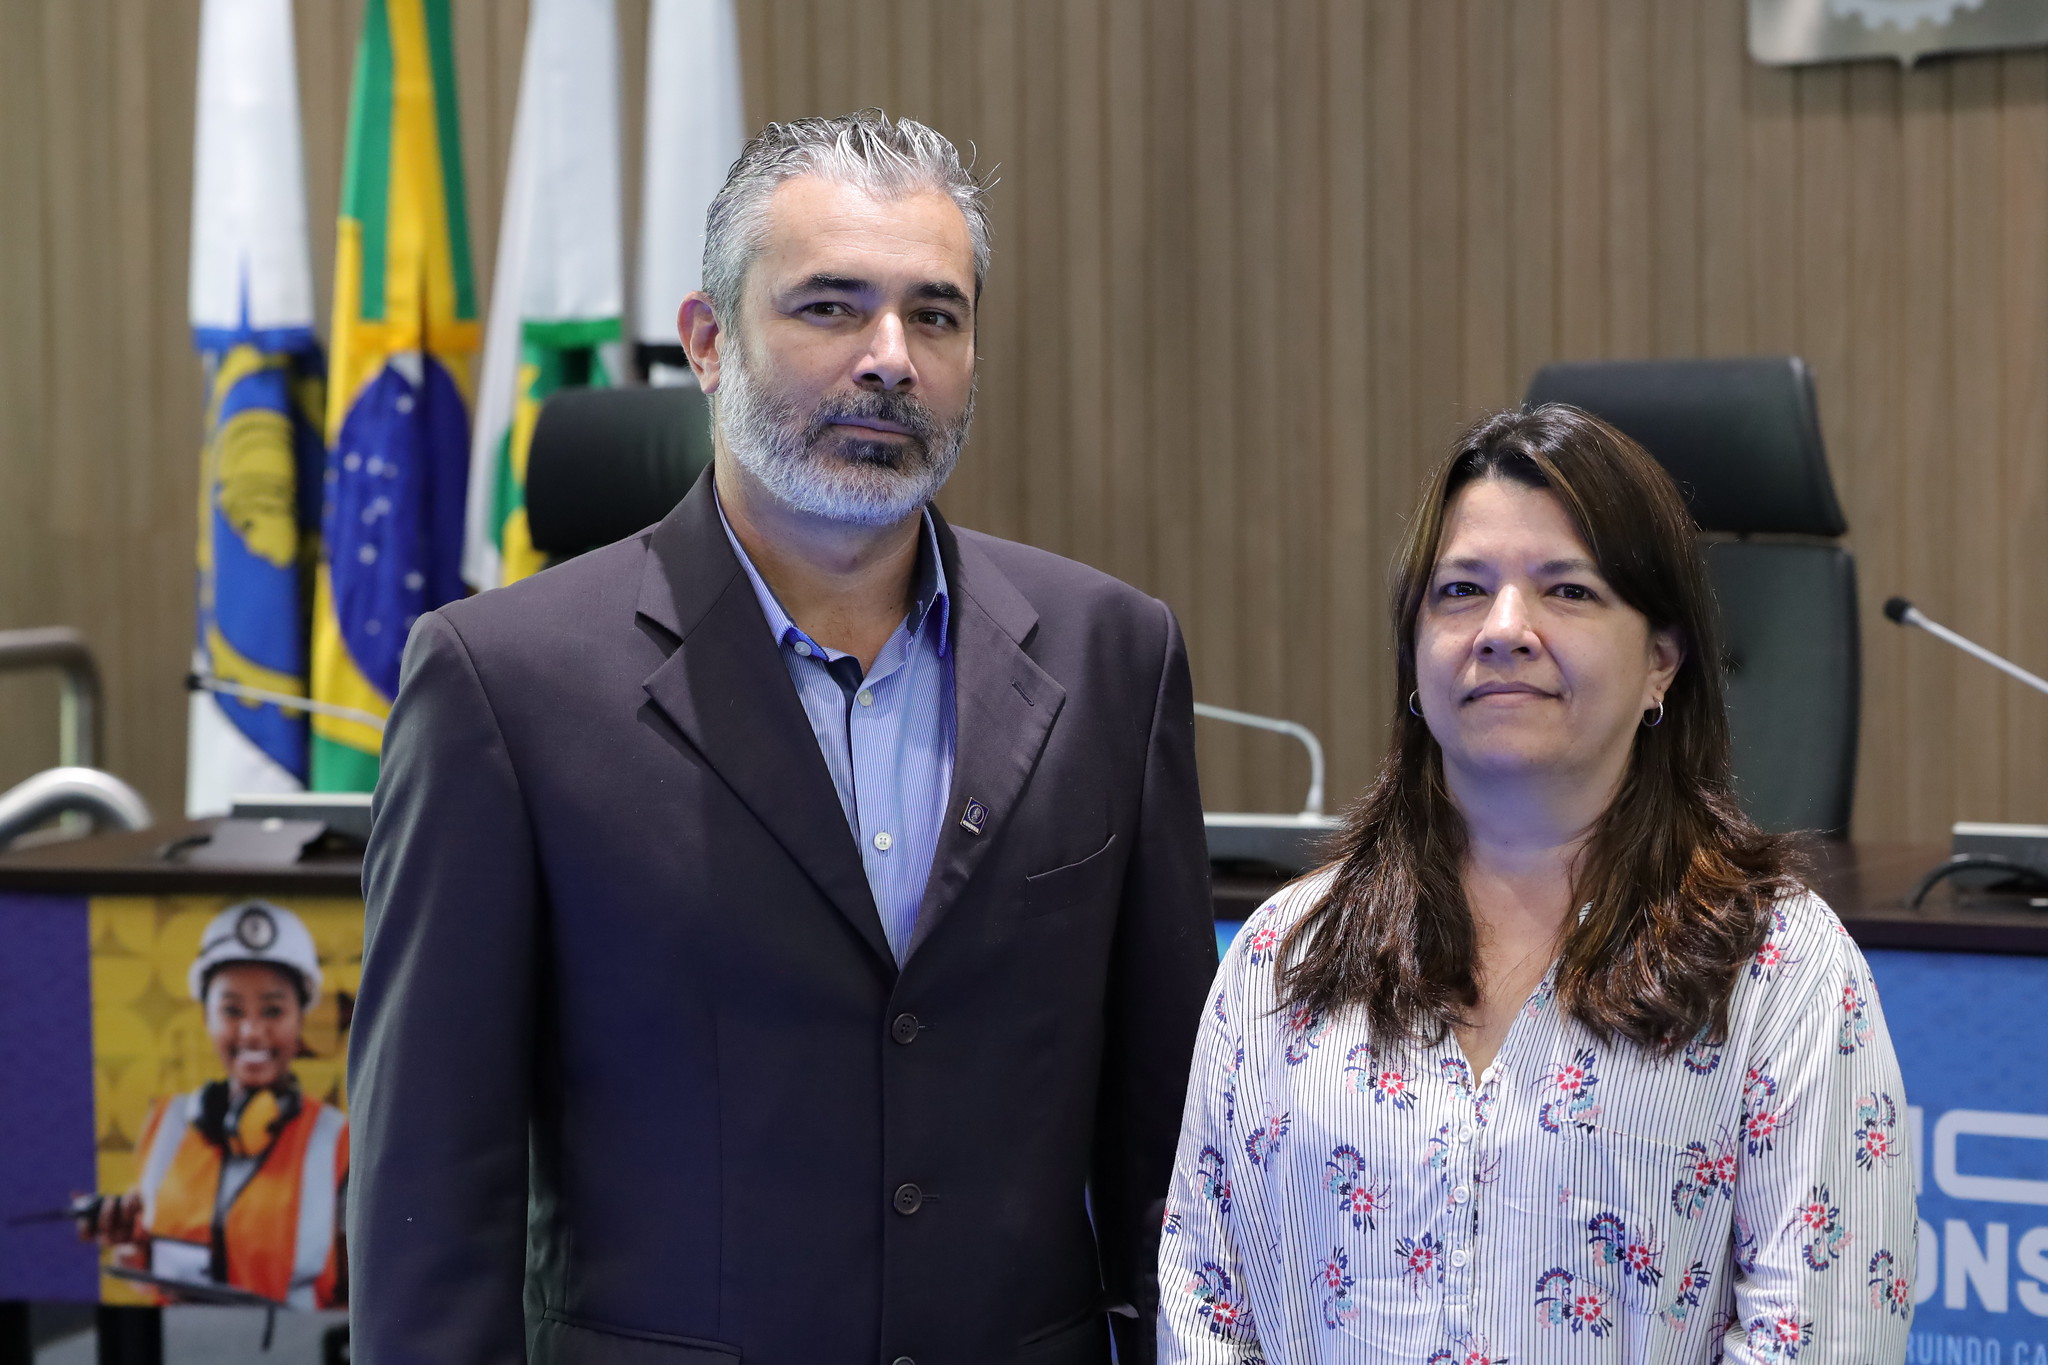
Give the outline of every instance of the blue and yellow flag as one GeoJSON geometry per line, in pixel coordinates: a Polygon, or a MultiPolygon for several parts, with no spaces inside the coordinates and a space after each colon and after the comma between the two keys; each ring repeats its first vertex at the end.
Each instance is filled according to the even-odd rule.
{"type": "MultiPolygon", "coordinates": [[[[318,494],[323,447],[318,434],[322,399],[321,355],[308,334],[302,344],[278,348],[248,336],[233,341],[203,332],[199,338],[210,379],[200,515],[197,655],[205,672],[224,682],[295,696],[307,695],[304,585],[318,526],[318,494]]],[[[237,793],[302,789],[308,776],[307,732],[301,714],[217,694],[195,696],[195,721],[188,770],[188,810],[195,814],[222,814],[237,793]]]]}
{"type": "MultiPolygon", "coordinates": [[[[299,698],[307,694],[307,605],[320,506],[322,366],[315,335],[290,0],[206,0],[201,16],[189,309],[195,342],[205,359],[208,397],[198,520],[195,673],[226,683],[299,698]]],[[[204,690],[191,699],[186,810],[194,816],[225,814],[235,794],[302,790],[308,777],[308,736],[303,712],[204,690]]]]}
{"type": "MultiPolygon", "coordinates": [[[[471,359],[479,344],[466,215],[452,39],[447,0],[368,0],[354,75],[336,258],[322,562],[317,575],[313,630],[313,696],[319,700],[385,716],[395,695],[405,638],[419,615],[463,594],[460,574],[470,435],[471,359]]],[[[376,781],[381,732],[364,723],[322,715],[313,720],[312,785],[317,790],[369,790],[376,781]]]]}

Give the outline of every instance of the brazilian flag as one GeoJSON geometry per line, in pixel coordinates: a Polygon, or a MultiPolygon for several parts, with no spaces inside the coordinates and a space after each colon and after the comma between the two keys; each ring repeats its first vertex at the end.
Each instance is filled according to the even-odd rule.
{"type": "MultiPolygon", "coordinates": [[[[420,615],[463,594],[460,572],[470,437],[471,361],[480,341],[466,217],[452,38],[447,0],[367,0],[354,73],[337,244],[324,484],[323,553],[315,584],[311,686],[314,699],[382,716],[389,713],[407,633],[420,615]]],[[[376,781],[381,732],[365,723],[319,714],[312,720],[311,781],[315,790],[369,790],[376,781]]]]}

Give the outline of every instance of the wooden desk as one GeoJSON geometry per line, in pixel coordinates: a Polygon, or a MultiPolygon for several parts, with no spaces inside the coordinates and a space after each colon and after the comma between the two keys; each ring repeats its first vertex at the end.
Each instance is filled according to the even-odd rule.
{"type": "MultiPolygon", "coordinates": [[[[1861,948],[2048,956],[2048,908],[2031,907],[2028,897],[1959,892],[1949,883],[1937,887],[1918,911],[1906,905],[1920,878],[1947,858],[1949,850],[1938,845],[1892,844],[1848,844],[1817,840],[1809,849],[1813,887],[1831,904],[1861,948]]],[[[1242,921],[1282,884],[1277,878],[1219,872],[1213,886],[1218,921],[1242,921]]]]}
{"type": "MultiPolygon", "coordinates": [[[[1810,850],[1815,888],[1833,906],[1862,947],[2048,955],[2048,910],[2031,907],[2026,898],[1959,892],[1950,885],[1938,887],[1918,912],[1905,905],[1920,877],[1948,856],[1940,845],[1817,843],[1810,850]]],[[[117,895],[188,894],[289,894],[303,896],[360,895],[360,859],[350,855],[321,855],[290,867],[237,867],[169,862],[157,855],[166,847],[206,831],[209,822],[174,824],[139,833],[108,835],[0,855],[0,892],[117,895]]],[[[1283,883],[1279,878],[1220,870],[1214,880],[1215,915],[1219,921],[1242,921],[1283,883]]]]}
{"type": "MultiPolygon", "coordinates": [[[[1939,1358],[1962,1351],[1989,1359],[1989,1344],[2032,1320],[2016,1319],[2007,1309],[1950,1305],[1941,1274],[1954,1254],[1977,1276],[1992,1276],[1992,1248],[2016,1247],[2048,1200],[2048,1164],[2034,1201],[2000,1202],[1977,1192],[1983,1185],[1969,1134],[2048,1131],[2037,1079],[2040,1057],[2048,1054],[2048,1015],[2035,1007],[2048,994],[2048,913],[2020,899],[1938,889],[1921,911],[1905,907],[1919,877],[1946,857],[1946,849],[1920,845],[1818,845],[1811,851],[1812,881],[1869,955],[1904,1071],[1911,1114],[1900,1119],[1917,1134],[1925,1127],[1925,1147],[1950,1141],[1949,1172],[1922,1159],[1923,1290],[1914,1327],[1939,1358]]],[[[101,897],[269,897],[285,903],[360,895],[360,861],[352,856],[319,856],[291,867],[234,867],[166,861],[160,851],[208,827],[178,825],[0,855],[0,925],[12,922],[21,933],[0,947],[0,1215],[46,1206],[70,1189],[96,1188],[91,991],[85,928],[87,899],[101,897]],[[51,955],[35,943],[61,922],[68,947],[51,955]],[[28,961],[42,953],[53,969],[28,961]]],[[[0,1297],[91,1300],[98,1292],[98,1260],[62,1227],[0,1228],[0,1297]]],[[[1217,876],[1213,896],[1219,927],[1243,919],[1282,883],[1229,870],[1217,876]]],[[[2027,1263],[1998,1250],[1996,1284],[2032,1283],[2023,1279],[2027,1263]]],[[[105,1309],[110,1327],[152,1325],[148,1309],[105,1309]]],[[[182,987],[175,982],[146,1004],[164,1010],[182,987]]],[[[2025,1361],[2048,1365],[2048,1346],[2029,1345],[2025,1361]]],[[[153,1361],[149,1340],[125,1358],[153,1361]]],[[[2016,1345],[2000,1358],[2021,1365],[2016,1345]]]]}
{"type": "Polygon", "coordinates": [[[2048,908],[2035,908],[2028,897],[1959,891],[1949,882],[1936,887],[1917,911],[1906,905],[1921,877],[1948,858],[1950,850],[1939,845],[1821,843],[1814,848],[1815,888],[1831,904],[1862,948],[2048,956],[2048,908]]]}
{"type": "Polygon", "coordinates": [[[235,866],[179,861],[175,850],[189,847],[212,828],[213,821],[169,823],[141,832],[105,834],[0,855],[0,892],[99,895],[178,895],[187,894],[337,896],[360,896],[361,858],[351,854],[323,854],[289,866],[235,866]]]}

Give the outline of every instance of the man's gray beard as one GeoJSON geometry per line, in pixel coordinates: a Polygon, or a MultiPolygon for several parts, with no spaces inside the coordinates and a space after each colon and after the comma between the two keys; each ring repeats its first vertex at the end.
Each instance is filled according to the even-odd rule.
{"type": "Polygon", "coordinates": [[[973,414],[973,393],[958,420],[950,424],[939,421],[921,401],[909,395],[865,390],[824,400],[808,415],[780,396],[761,392],[737,343],[727,355],[712,403],[713,418],[735,460],[775,498],[791,509],[828,520],[868,526],[892,525],[908,517],[933,498],[949,477],[963,446],[973,414]],[[831,419],[848,416],[879,418],[909,428],[916,440],[852,440],[831,419]],[[837,449],[820,448],[829,440],[837,449]]]}

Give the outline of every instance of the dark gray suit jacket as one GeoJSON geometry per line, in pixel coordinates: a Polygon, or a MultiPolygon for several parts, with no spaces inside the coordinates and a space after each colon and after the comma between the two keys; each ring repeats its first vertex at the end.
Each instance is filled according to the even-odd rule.
{"type": "Polygon", "coordinates": [[[421,618],[408,644],[365,869],[369,924],[349,1062],[355,1157],[349,1223],[355,1359],[365,1365],[534,1361],[634,1365],[1098,1364],[1108,1359],[1107,1310],[1126,1362],[1151,1359],[1154,1250],[1198,1018],[1215,958],[1184,646],[1165,606],[1094,570],[1011,542],[938,528],[953,603],[958,732],[952,797],[907,964],[896,968],[828,771],[748,582],[722,533],[707,477],[665,521],[640,536],[421,618]],[[990,812],[979,835],[957,822],[970,797],[990,812]]]}

